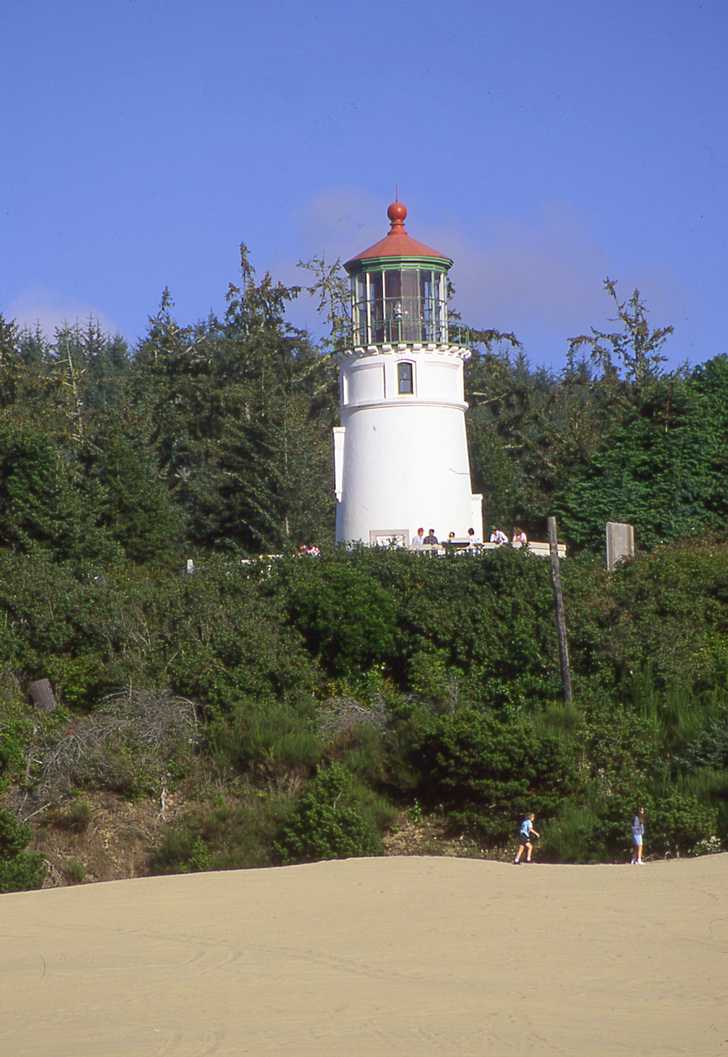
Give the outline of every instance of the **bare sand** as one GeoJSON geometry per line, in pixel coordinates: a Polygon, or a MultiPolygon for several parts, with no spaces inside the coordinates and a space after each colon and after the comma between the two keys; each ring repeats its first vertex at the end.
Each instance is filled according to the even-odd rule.
{"type": "Polygon", "coordinates": [[[288,868],[134,880],[0,896],[0,1053],[5,1057],[237,1057],[242,1054],[308,1057],[407,1057],[654,1055],[728,1055],[728,854],[694,860],[631,866],[519,866],[461,859],[393,858],[340,861],[288,868]]]}

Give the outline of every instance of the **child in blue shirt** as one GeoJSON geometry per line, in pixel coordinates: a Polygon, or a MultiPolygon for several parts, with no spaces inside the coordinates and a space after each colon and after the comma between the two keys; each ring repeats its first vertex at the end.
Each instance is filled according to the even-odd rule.
{"type": "Polygon", "coordinates": [[[533,846],[531,840],[531,836],[541,837],[534,827],[535,814],[531,813],[521,822],[518,836],[519,844],[515,859],[513,864],[519,864],[524,850],[526,851],[526,864],[531,862],[533,846]]]}

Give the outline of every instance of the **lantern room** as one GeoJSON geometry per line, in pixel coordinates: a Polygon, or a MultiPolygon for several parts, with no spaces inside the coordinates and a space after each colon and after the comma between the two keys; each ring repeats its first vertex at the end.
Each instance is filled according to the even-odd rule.
{"type": "Polygon", "coordinates": [[[403,225],[407,215],[406,205],[394,201],[386,211],[392,227],[384,238],[347,262],[345,266],[351,281],[352,336],[354,345],[365,347],[374,345],[407,343],[442,344],[450,341],[447,311],[447,273],[453,262],[444,254],[410,237],[403,225]]]}

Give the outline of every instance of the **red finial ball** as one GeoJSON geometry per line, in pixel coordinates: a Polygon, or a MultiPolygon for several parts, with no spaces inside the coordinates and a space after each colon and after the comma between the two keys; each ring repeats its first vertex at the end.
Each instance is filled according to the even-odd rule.
{"type": "Polygon", "coordinates": [[[396,201],[389,205],[387,212],[387,215],[393,226],[395,225],[399,226],[402,225],[407,215],[407,208],[403,203],[396,201]]]}

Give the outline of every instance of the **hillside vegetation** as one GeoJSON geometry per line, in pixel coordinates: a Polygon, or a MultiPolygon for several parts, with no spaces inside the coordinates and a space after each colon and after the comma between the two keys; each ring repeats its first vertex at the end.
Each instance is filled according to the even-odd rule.
{"type": "MultiPolygon", "coordinates": [[[[330,314],[332,338],[319,347],[285,322],[285,307],[297,292],[255,275],[244,251],[240,286],[230,285],[225,318],[178,325],[168,293],[134,352],[93,325],[59,331],[52,342],[0,320],[0,890],[38,886],[52,864],[56,881],[98,876],[80,854],[83,834],[114,829],[113,839],[133,847],[134,870],[164,872],[275,864],[380,852],[404,822],[483,854],[505,854],[520,814],[533,809],[542,821],[539,855],[563,862],[621,859],[628,849],[630,819],[638,802],[646,804],[650,853],[689,854],[715,850],[728,841],[728,357],[719,356],[694,370],[665,371],[662,349],[671,327],[652,329],[639,294],[621,303],[611,282],[617,329],[571,339],[560,374],[531,369],[513,336],[480,330],[467,378],[474,485],[485,492],[488,520],[508,528],[516,521],[542,537],[544,516],[555,513],[571,555],[562,567],[575,689],[574,707],[562,706],[548,563],[508,547],[479,557],[422,558],[404,552],[333,549],[330,430],[337,416],[333,344],[342,327],[337,273],[314,266],[315,287],[330,314]],[[601,553],[606,519],[632,521],[642,550],[637,560],[607,575],[601,553]],[[46,714],[28,704],[28,684],[48,677],[60,706],[46,714]],[[320,558],[295,556],[303,542],[320,544],[320,558]]],[[[132,870],[122,854],[116,872],[132,870]]]]}

